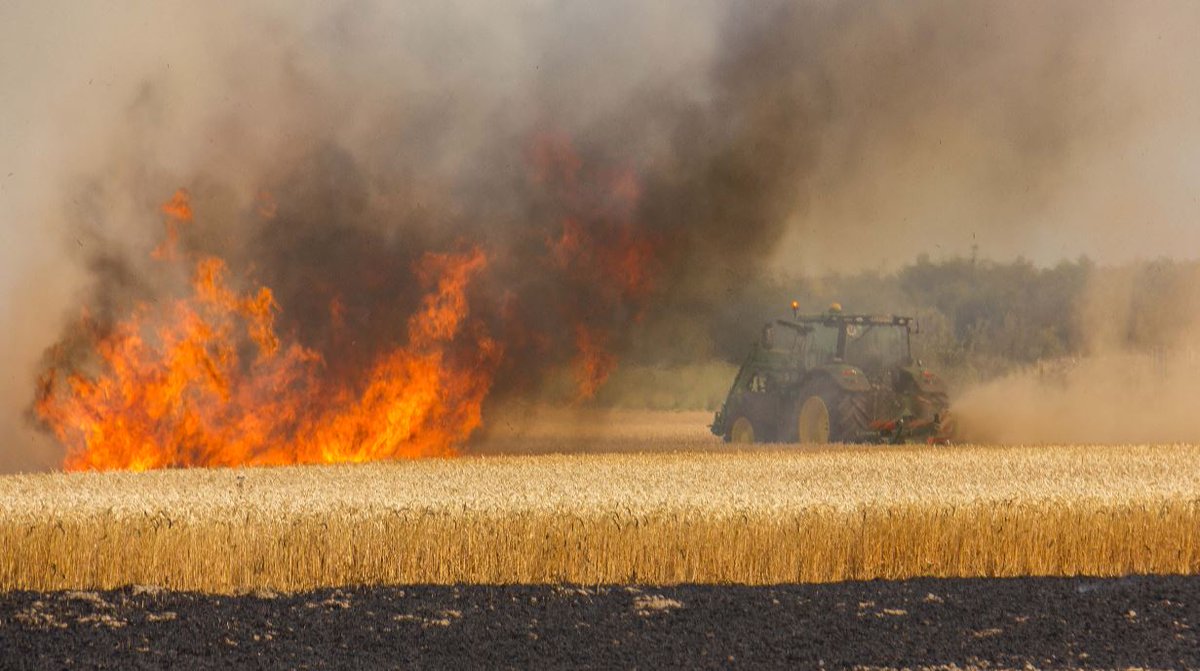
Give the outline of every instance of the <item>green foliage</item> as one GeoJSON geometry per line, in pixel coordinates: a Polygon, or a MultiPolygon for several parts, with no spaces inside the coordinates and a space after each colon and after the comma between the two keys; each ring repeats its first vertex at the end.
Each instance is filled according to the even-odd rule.
{"type": "MultiPolygon", "coordinates": [[[[748,279],[711,304],[684,311],[684,316],[645,325],[633,338],[631,363],[643,366],[687,366],[716,359],[739,364],[765,322],[791,316],[790,302],[797,299],[804,313],[820,312],[836,300],[849,312],[912,314],[918,318],[922,331],[914,340],[914,355],[942,371],[954,387],[983,380],[1038,362],[1083,355],[1103,346],[1142,351],[1180,346],[1195,325],[1192,317],[1200,314],[1200,263],[1165,260],[1102,268],[1085,257],[1041,268],[1024,259],[1003,263],[959,257],[935,261],[924,255],[894,272],[871,271],[814,278],[771,276],[748,279]]],[[[707,398],[709,392],[689,387],[688,394],[707,398]]]]}
{"type": "Polygon", "coordinates": [[[659,409],[715,408],[724,397],[735,371],[767,322],[791,316],[790,301],[797,300],[803,313],[821,312],[836,300],[849,312],[906,314],[917,317],[922,331],[913,339],[914,355],[941,372],[954,390],[1029,365],[1085,355],[1104,348],[1146,352],[1189,347],[1200,313],[1200,261],[1160,260],[1116,266],[1099,266],[1085,257],[1041,268],[1022,258],[1006,263],[958,257],[934,261],[925,255],[894,272],[871,271],[815,277],[739,273],[723,292],[702,302],[672,305],[655,318],[645,320],[630,334],[618,370],[596,398],[598,404],[659,409]]]}

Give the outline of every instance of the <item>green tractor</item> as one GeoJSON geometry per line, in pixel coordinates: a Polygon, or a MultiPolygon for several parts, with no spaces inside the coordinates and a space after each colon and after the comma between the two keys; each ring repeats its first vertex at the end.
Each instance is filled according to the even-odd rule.
{"type": "Polygon", "coordinates": [[[948,442],[951,430],[946,388],[940,377],[912,358],[909,336],[918,330],[913,317],[844,314],[836,303],[824,314],[800,315],[793,301],[793,319],[769,323],[736,376],[725,402],[714,418],[711,431],[729,442],[863,443],[948,442]]]}

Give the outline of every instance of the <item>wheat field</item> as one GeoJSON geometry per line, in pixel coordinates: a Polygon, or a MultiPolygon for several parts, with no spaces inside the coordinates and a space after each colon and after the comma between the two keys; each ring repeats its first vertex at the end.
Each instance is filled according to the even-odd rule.
{"type": "Polygon", "coordinates": [[[136,584],[207,592],[276,591],[364,584],[461,583],[770,583],[934,576],[1108,575],[1200,572],[1200,448],[1191,446],[1009,447],[768,449],[745,452],[695,452],[477,457],[339,466],[18,475],[0,477],[0,590],[92,589],[136,584]]]}

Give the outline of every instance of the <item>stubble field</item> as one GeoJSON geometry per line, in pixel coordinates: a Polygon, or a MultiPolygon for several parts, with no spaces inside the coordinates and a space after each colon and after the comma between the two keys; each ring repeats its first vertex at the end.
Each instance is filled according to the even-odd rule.
{"type": "MultiPolygon", "coordinates": [[[[1200,572],[1200,448],[1191,446],[853,447],[803,448],[779,445],[736,452],[703,437],[692,422],[679,421],[680,430],[638,438],[603,429],[575,444],[548,433],[497,432],[481,451],[508,452],[523,439],[538,453],[337,466],[0,476],[0,590],[110,589],[130,584],[223,593],[263,590],[292,591],[355,585],[552,583],[615,584],[735,583],[747,585],[889,578],[1189,574],[1200,572]]],[[[608,426],[636,426],[629,416],[608,426]]]]}

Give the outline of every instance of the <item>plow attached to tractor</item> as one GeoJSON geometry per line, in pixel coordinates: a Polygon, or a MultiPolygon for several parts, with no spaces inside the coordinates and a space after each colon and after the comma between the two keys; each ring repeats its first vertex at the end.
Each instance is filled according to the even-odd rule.
{"type": "Polygon", "coordinates": [[[917,324],[911,316],[844,314],[836,303],[824,314],[799,315],[793,302],[793,319],[769,323],[740,369],[724,403],[711,426],[712,432],[730,442],[873,443],[948,443],[952,430],[946,387],[940,377],[912,358],[910,338],[917,324]]]}

